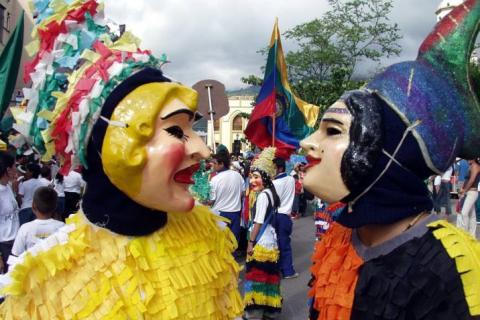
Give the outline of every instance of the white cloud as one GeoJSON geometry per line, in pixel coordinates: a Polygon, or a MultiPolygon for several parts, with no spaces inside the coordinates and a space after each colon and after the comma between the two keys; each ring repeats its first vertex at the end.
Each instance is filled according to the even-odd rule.
{"type": "MultiPolygon", "coordinates": [[[[279,0],[188,0],[168,0],[156,1],[136,0],[132,1],[118,0],[105,0],[106,16],[119,23],[126,24],[128,29],[142,39],[142,49],[150,49],[158,56],[163,53],[167,54],[172,63],[164,68],[165,72],[189,86],[202,79],[213,78],[223,82],[229,90],[243,86],[239,78],[253,74],[262,75],[260,70],[266,59],[256,52],[268,45],[275,17],[279,17],[279,25],[282,32],[320,16],[329,8],[326,0],[299,0],[295,1],[279,0]]],[[[415,58],[417,48],[425,36],[432,28],[435,22],[434,12],[440,2],[435,0],[394,0],[394,9],[391,16],[391,20],[398,23],[404,36],[401,42],[403,49],[402,57],[388,62],[415,58]]],[[[295,45],[282,39],[286,52],[295,45]]],[[[367,70],[373,68],[367,65],[363,68],[367,70]]]]}

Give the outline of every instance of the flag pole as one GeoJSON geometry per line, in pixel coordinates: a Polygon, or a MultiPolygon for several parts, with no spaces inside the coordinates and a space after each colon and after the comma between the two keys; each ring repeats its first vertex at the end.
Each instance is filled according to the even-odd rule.
{"type": "Polygon", "coordinates": [[[212,86],[213,85],[209,84],[205,86],[207,88],[208,94],[209,108],[209,112],[212,128],[212,137],[211,135],[212,143],[212,149],[214,154],[216,154],[216,149],[215,134],[215,130],[214,115],[215,113],[213,109],[211,95],[211,90],[212,86]]]}
{"type": "Polygon", "coordinates": [[[272,117],[272,147],[275,147],[275,138],[276,122],[276,114],[274,113],[272,117]]]}
{"type": "MultiPolygon", "coordinates": [[[[279,37],[278,32],[278,17],[275,18],[274,32],[274,36],[275,42],[274,41],[275,55],[275,61],[273,70],[274,88],[275,93],[276,91],[276,66],[275,68],[276,63],[278,46],[278,41],[279,37]]],[[[276,121],[276,93],[275,95],[275,104],[273,109],[272,120],[272,147],[275,147],[276,121]]]]}

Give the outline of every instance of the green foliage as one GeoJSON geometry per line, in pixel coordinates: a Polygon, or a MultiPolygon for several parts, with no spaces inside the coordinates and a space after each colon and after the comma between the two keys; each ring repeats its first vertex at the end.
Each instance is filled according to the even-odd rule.
{"type": "MultiPolygon", "coordinates": [[[[244,83],[253,86],[259,86],[261,87],[263,83],[263,79],[254,75],[250,75],[247,77],[242,77],[241,80],[244,83]]],[[[255,106],[255,102],[257,98],[258,94],[255,94],[254,98],[253,96],[253,101],[250,105],[255,106]]],[[[262,54],[266,54],[264,53],[262,52],[262,54]]],[[[249,117],[248,118],[249,120],[249,117]]]]}
{"type": "Polygon", "coordinates": [[[357,88],[364,83],[351,80],[359,62],[367,60],[378,61],[383,57],[388,57],[400,54],[401,48],[397,43],[401,38],[397,24],[389,21],[388,16],[392,8],[392,0],[329,0],[331,9],[325,13],[323,17],[298,25],[285,33],[287,38],[297,41],[299,49],[293,52],[289,52],[286,57],[290,81],[295,91],[302,99],[325,108],[334,102],[344,91],[357,88]]]}
{"type": "MultiPolygon", "coordinates": [[[[337,100],[343,92],[361,87],[366,82],[352,79],[360,61],[373,61],[377,62],[384,57],[398,56],[402,52],[398,42],[401,38],[397,24],[389,21],[388,16],[392,8],[392,0],[328,0],[330,8],[322,17],[296,26],[285,33],[286,38],[294,41],[298,44],[298,49],[287,54],[286,59],[290,84],[292,88],[299,97],[306,101],[317,105],[324,109],[337,100]]],[[[259,77],[252,75],[242,78],[242,82],[253,85],[260,85],[262,81],[259,77]]],[[[262,49],[258,52],[265,54],[268,52],[262,49]]]]}
{"type": "Polygon", "coordinates": [[[240,112],[239,115],[240,116],[245,119],[249,120],[251,115],[249,113],[245,112],[240,112]]]}
{"type": "Polygon", "coordinates": [[[244,83],[253,86],[260,86],[263,84],[263,80],[260,78],[254,75],[250,75],[247,77],[242,77],[241,80],[244,83]]]}
{"type": "Polygon", "coordinates": [[[289,67],[290,76],[293,81],[310,77],[320,80],[328,79],[337,72],[343,73],[346,79],[350,79],[359,61],[366,60],[378,61],[383,57],[388,57],[399,54],[401,49],[397,43],[400,38],[398,25],[389,23],[388,16],[392,7],[392,0],[329,0],[331,9],[325,13],[323,17],[297,26],[285,33],[287,38],[297,40],[300,49],[287,55],[287,60],[289,67]]]}
{"type": "Polygon", "coordinates": [[[209,178],[210,172],[206,168],[206,164],[205,160],[201,160],[200,164],[200,168],[193,176],[193,180],[196,182],[190,187],[190,191],[198,201],[203,202],[201,203],[208,201],[210,198],[210,187],[209,178]]]}
{"type": "Polygon", "coordinates": [[[343,92],[350,90],[357,89],[364,85],[366,81],[359,81],[347,80],[343,77],[339,75],[334,75],[329,79],[322,80],[312,79],[307,79],[305,80],[301,79],[296,82],[292,82],[291,86],[298,96],[310,103],[320,106],[323,112],[325,108],[329,106],[341,96],[343,92]]]}

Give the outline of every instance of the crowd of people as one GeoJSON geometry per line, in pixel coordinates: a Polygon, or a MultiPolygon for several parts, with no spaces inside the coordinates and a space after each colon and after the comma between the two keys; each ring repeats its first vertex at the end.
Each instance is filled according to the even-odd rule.
{"type": "Polygon", "coordinates": [[[82,191],[85,185],[80,173],[72,170],[68,175],[64,176],[58,172],[59,168],[54,161],[42,162],[32,156],[20,156],[16,158],[11,152],[0,151],[0,215],[2,219],[0,226],[0,251],[2,259],[0,261],[0,269],[2,273],[8,271],[8,259],[14,259],[41,240],[46,238],[64,225],[66,217],[78,210],[82,191]]]}
{"type": "Polygon", "coordinates": [[[432,176],[429,180],[429,188],[432,193],[432,197],[434,205],[434,212],[452,215],[452,209],[454,206],[457,215],[456,220],[456,225],[476,238],[476,228],[478,219],[477,214],[480,203],[478,200],[478,194],[480,186],[480,159],[475,159],[469,160],[459,159],[455,163],[446,170],[442,175],[432,176]],[[456,203],[452,202],[452,198],[459,199],[456,203]]]}
{"type": "MultiPolygon", "coordinates": [[[[236,255],[240,255],[247,250],[247,233],[249,226],[252,222],[254,214],[252,210],[260,193],[256,187],[252,170],[255,160],[253,156],[247,157],[240,155],[231,155],[226,151],[222,151],[212,156],[207,169],[211,169],[210,178],[210,199],[205,203],[211,206],[212,210],[229,221],[229,226],[239,245],[236,255]]],[[[277,214],[274,222],[280,249],[280,266],[282,277],[291,278],[298,276],[293,266],[290,238],[292,233],[292,221],[305,214],[307,207],[307,198],[303,195],[308,193],[303,190],[302,183],[305,163],[298,163],[288,174],[286,160],[279,158],[272,159],[275,170],[271,177],[272,187],[275,197],[279,199],[278,205],[274,207],[277,214]]]]}

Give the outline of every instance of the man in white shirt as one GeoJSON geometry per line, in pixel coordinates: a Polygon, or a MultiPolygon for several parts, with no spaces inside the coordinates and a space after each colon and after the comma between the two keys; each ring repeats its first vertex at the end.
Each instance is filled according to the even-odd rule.
{"type": "Polygon", "coordinates": [[[31,208],[32,206],[33,196],[37,188],[41,187],[42,183],[39,178],[40,172],[40,166],[35,163],[29,163],[26,167],[26,172],[25,176],[26,180],[22,182],[19,186],[18,194],[19,194],[21,206],[20,205],[19,217],[20,225],[34,220],[35,217],[31,208]]]}
{"type": "Polygon", "coordinates": [[[213,204],[212,209],[217,214],[230,220],[229,227],[237,240],[237,244],[240,236],[240,217],[242,202],[241,204],[242,195],[244,191],[244,181],[242,176],[238,172],[229,169],[230,161],[228,154],[221,153],[214,155],[212,163],[216,174],[211,180],[211,188],[210,205],[213,204]]]}
{"type": "Polygon", "coordinates": [[[297,277],[298,275],[293,266],[291,239],[292,229],[293,225],[291,215],[295,194],[295,179],[291,176],[286,174],[285,170],[286,168],[285,160],[277,157],[274,161],[277,168],[277,175],[273,181],[274,186],[280,200],[280,205],[278,209],[278,214],[276,218],[276,228],[280,253],[280,258],[279,260],[280,268],[283,278],[287,279],[297,277]]]}
{"type": "Polygon", "coordinates": [[[10,183],[16,176],[15,161],[12,155],[4,151],[0,151],[0,273],[3,273],[7,271],[6,264],[9,254],[10,255],[13,243],[19,227],[18,208],[18,204],[11,188],[10,183]]]}
{"type": "Polygon", "coordinates": [[[43,186],[38,188],[35,192],[32,205],[32,209],[36,217],[36,219],[21,226],[14,242],[11,255],[18,256],[28,249],[55,232],[65,224],[52,218],[55,211],[57,202],[57,192],[52,188],[43,186]]]}
{"type": "Polygon", "coordinates": [[[71,214],[75,213],[79,208],[79,203],[82,191],[85,185],[85,182],[82,177],[80,173],[72,169],[64,178],[65,207],[64,211],[63,220],[64,220],[71,214]]]}

